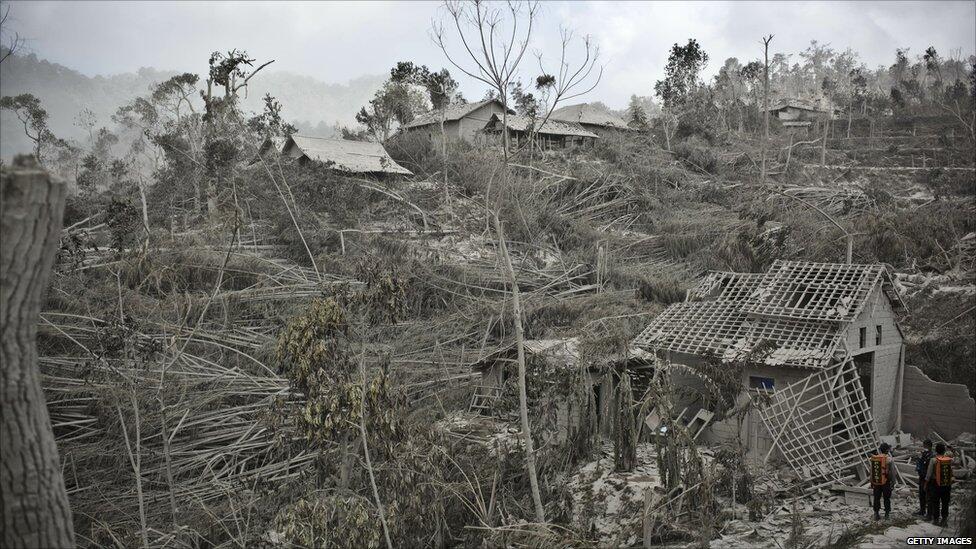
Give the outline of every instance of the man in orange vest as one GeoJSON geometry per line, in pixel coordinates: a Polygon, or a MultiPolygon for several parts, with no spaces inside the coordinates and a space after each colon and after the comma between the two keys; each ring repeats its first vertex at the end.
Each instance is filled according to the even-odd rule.
{"type": "Polygon", "coordinates": [[[890,452],[891,448],[889,444],[882,443],[877,454],[871,456],[869,460],[869,473],[871,485],[873,489],[873,507],[875,520],[880,520],[880,510],[882,496],[884,501],[885,519],[889,518],[891,507],[891,494],[895,473],[893,461],[890,452]]]}
{"type": "Polygon", "coordinates": [[[929,517],[935,525],[946,526],[951,493],[951,486],[953,482],[952,462],[953,458],[946,454],[946,445],[940,442],[935,445],[935,456],[929,460],[926,476],[926,489],[929,495],[929,517]]]}

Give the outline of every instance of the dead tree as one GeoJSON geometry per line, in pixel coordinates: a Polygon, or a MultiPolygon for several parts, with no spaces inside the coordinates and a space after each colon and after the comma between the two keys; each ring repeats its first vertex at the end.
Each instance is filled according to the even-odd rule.
{"type": "Polygon", "coordinates": [[[511,288],[512,296],[513,317],[515,329],[518,369],[518,384],[521,426],[523,442],[525,446],[526,463],[535,510],[537,523],[545,523],[545,516],[537,474],[536,459],[534,446],[528,414],[526,382],[526,367],[525,360],[521,302],[519,289],[516,276],[507,247],[501,223],[496,210],[494,217],[494,222],[499,242],[499,253],[505,267],[511,288]]]}
{"type": "Polygon", "coordinates": [[[764,69],[763,92],[764,126],[764,132],[761,150],[761,183],[765,184],[766,178],[766,161],[769,136],[769,105],[768,101],[769,81],[769,58],[768,54],[770,41],[773,39],[773,34],[763,37],[764,49],[764,69]]]}
{"type": "Polygon", "coordinates": [[[59,245],[66,188],[63,183],[54,181],[29,158],[22,156],[15,160],[13,169],[0,176],[0,296],[2,303],[0,310],[0,405],[2,412],[0,423],[0,493],[2,524],[2,547],[74,547],[72,517],[60,467],[60,462],[41,384],[37,361],[36,336],[41,304],[59,245]]]}
{"type": "Polygon", "coordinates": [[[3,31],[7,30],[10,11],[9,3],[5,8],[0,8],[0,41],[3,47],[6,51],[0,53],[0,64],[2,62],[22,49],[26,41],[24,37],[20,36],[18,32],[9,35],[3,31]]]}
{"type": "Polygon", "coordinates": [[[465,67],[451,54],[447,45],[443,23],[433,25],[432,34],[435,42],[442,50],[449,62],[465,74],[487,85],[497,93],[504,106],[504,111],[502,115],[504,156],[507,164],[509,151],[508,120],[508,93],[509,87],[526,52],[540,4],[536,0],[526,1],[513,0],[506,2],[504,10],[482,0],[467,1],[445,0],[444,5],[464,50],[475,66],[465,67]]]}
{"type": "Polygon", "coordinates": [[[574,33],[567,29],[560,29],[560,48],[558,69],[551,72],[547,69],[541,53],[536,54],[541,75],[536,82],[537,88],[544,93],[545,100],[544,116],[530,128],[529,144],[534,142],[533,135],[544,126],[559,105],[569,100],[577,98],[592,91],[601,82],[604,66],[600,65],[594,77],[594,71],[600,56],[599,46],[595,44],[589,35],[583,36],[580,41],[583,50],[582,61],[577,65],[571,65],[567,58],[568,51],[574,41],[574,33]]]}

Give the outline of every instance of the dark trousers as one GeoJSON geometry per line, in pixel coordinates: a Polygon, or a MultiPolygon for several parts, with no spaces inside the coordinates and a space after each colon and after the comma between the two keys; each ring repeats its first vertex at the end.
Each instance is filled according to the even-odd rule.
{"type": "Polygon", "coordinates": [[[927,512],[927,507],[928,495],[925,489],[925,477],[920,475],[918,482],[918,495],[920,507],[920,512],[924,516],[927,512]]]}
{"type": "Polygon", "coordinates": [[[942,519],[947,519],[951,493],[951,486],[938,486],[932,485],[928,487],[929,498],[928,503],[928,514],[930,519],[936,520],[940,518],[940,510],[942,519]]]}
{"type": "Polygon", "coordinates": [[[878,486],[873,486],[873,507],[875,514],[878,514],[881,506],[881,500],[883,496],[884,506],[886,515],[890,513],[891,509],[891,493],[892,487],[890,481],[884,485],[878,486]]]}

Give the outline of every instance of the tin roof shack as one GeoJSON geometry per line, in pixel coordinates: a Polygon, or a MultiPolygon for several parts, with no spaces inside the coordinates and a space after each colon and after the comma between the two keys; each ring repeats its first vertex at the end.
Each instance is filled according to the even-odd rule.
{"type": "Polygon", "coordinates": [[[330,169],[347,174],[361,174],[377,176],[404,175],[413,175],[410,171],[395,162],[380,143],[297,135],[293,135],[280,144],[280,150],[272,139],[266,140],[257,155],[263,156],[277,149],[283,157],[288,157],[300,162],[320,162],[330,169]]]}
{"type": "Polygon", "coordinates": [[[607,110],[584,103],[557,108],[551,113],[550,120],[574,123],[578,124],[586,130],[600,136],[624,133],[631,133],[635,131],[627,125],[626,121],[607,110]]]}
{"type": "MultiPolygon", "coordinates": [[[[575,338],[561,339],[525,340],[524,347],[526,360],[527,388],[531,414],[550,427],[546,432],[554,434],[556,443],[566,442],[588,418],[595,422],[592,427],[604,437],[612,434],[617,376],[612,373],[617,369],[626,368],[631,372],[633,392],[640,396],[646,387],[650,369],[642,367],[653,362],[653,356],[639,349],[632,349],[626,361],[605,360],[587,364],[582,363],[579,340],[575,338]],[[593,409],[592,416],[586,413],[593,409]]],[[[473,393],[469,411],[487,415],[497,415],[518,408],[518,374],[517,349],[513,346],[487,356],[474,365],[474,371],[481,373],[481,378],[473,393]]]]}
{"type": "MultiPolygon", "coordinates": [[[[903,369],[903,337],[895,318],[895,310],[903,307],[894,290],[891,275],[885,266],[776,261],[767,273],[710,272],[688,295],[686,301],[666,308],[632,343],[670,362],[695,367],[706,361],[741,364],[741,393],[736,404],[750,410],[739,425],[733,419],[714,423],[703,434],[703,440],[714,442],[742,441],[751,459],[765,461],[776,447],[802,478],[837,481],[846,479],[844,471],[863,466],[864,457],[878,445],[878,432],[887,433],[899,428],[903,369]]],[[[699,379],[677,377],[673,382],[687,386],[701,383],[699,379]]]]}
{"type": "MultiPolygon", "coordinates": [[[[401,128],[401,134],[423,134],[429,139],[434,140],[439,139],[441,134],[440,124],[443,117],[444,125],[444,136],[450,141],[462,140],[473,144],[480,137],[480,133],[493,115],[503,115],[505,108],[501,101],[496,99],[492,99],[473,103],[451,105],[444,109],[434,110],[419,116],[401,128]]],[[[514,114],[513,110],[509,109],[509,114],[514,114]]]]}
{"type": "MultiPolygon", "coordinates": [[[[507,119],[508,129],[511,146],[518,147],[526,142],[532,134],[542,150],[562,149],[592,144],[599,137],[576,123],[564,122],[549,119],[542,124],[540,120],[518,115],[509,115],[507,119]]],[[[500,115],[495,114],[484,128],[484,132],[493,138],[496,142],[500,142],[503,121],[500,115]]]]}

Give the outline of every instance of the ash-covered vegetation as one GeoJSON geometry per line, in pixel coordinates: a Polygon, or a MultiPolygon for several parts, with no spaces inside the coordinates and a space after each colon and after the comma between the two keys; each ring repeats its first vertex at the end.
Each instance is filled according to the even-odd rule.
{"type": "MultiPolygon", "coordinates": [[[[623,545],[645,539],[644,500],[621,491],[610,515],[595,496],[616,472],[637,470],[667,494],[683,493],[695,504],[653,510],[650,540],[708,544],[733,517],[736,503],[757,521],[778,506],[734,447],[703,455],[688,437],[639,438],[645,402],[666,405],[679,389],[659,384],[635,395],[625,375],[626,404],[610,434],[598,432],[581,371],[549,371],[529,361],[525,390],[534,450],[526,456],[516,370],[492,417],[465,417],[480,377],[471,367],[520,340],[578,339],[583,365],[612,364],[626,358],[628,343],[661,308],[680,300],[704,270],[763,272],[778,258],[843,263],[850,239],[854,263],[885,263],[892,268],[909,312],[900,320],[908,343],[906,360],[937,380],[975,386],[976,224],[974,220],[974,63],[929,50],[916,58],[899,49],[891,67],[870,71],[851,53],[814,43],[804,53],[771,55],[766,102],[802,95],[821,97],[836,114],[800,135],[763,119],[765,62],[727,59],[715,80],[703,82],[700,70],[720,54],[693,40],[672,49],[666,77],[622,113],[633,130],[601,136],[593,145],[564,149],[435,140],[395,129],[431,109],[462,101],[450,72],[401,62],[343,135],[350,139],[385,140],[390,155],[414,176],[378,179],[257,152],[264,141],[294,134],[277,98],[267,95],[261,112],[246,112],[240,104],[246,87],[267,76],[245,50],[213,53],[207,74],[177,74],[119,105],[110,120],[77,113],[89,138],[70,142],[55,136],[43,104],[30,93],[4,97],[0,105],[18,118],[46,169],[72,182],[55,274],[43,308],[37,341],[44,387],[74,519],[76,542],[91,546],[241,547],[260,545],[352,547],[623,545]],[[553,430],[555,395],[585,409],[579,430],[562,439],[553,430]]],[[[519,114],[540,120],[598,80],[595,72],[575,89],[549,73],[526,81],[487,78],[488,95],[503,96],[519,114]]],[[[739,379],[735,368],[710,366],[697,373],[707,378],[716,410],[730,411],[739,379]]],[[[802,526],[789,543],[805,547],[802,526]]],[[[611,365],[601,375],[622,375],[611,365]]]]}

